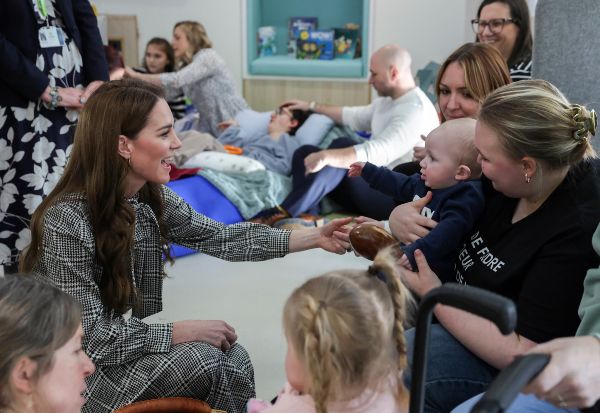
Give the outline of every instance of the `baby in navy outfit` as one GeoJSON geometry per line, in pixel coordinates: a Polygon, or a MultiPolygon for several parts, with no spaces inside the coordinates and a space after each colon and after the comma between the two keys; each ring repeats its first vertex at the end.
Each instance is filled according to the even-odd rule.
{"type": "Polygon", "coordinates": [[[349,176],[363,178],[374,188],[392,197],[401,203],[409,202],[424,196],[431,190],[433,198],[420,213],[438,222],[437,226],[430,231],[428,235],[410,244],[401,246],[404,254],[399,264],[416,271],[414,252],[417,248],[423,252],[431,267],[443,282],[452,281],[454,261],[465,238],[484,209],[484,196],[480,180],[481,168],[477,161],[478,151],[474,145],[475,119],[463,118],[445,122],[429,134],[425,142],[426,157],[420,162],[421,172],[409,176],[367,163],[359,162],[353,163],[349,169],[349,176]]]}

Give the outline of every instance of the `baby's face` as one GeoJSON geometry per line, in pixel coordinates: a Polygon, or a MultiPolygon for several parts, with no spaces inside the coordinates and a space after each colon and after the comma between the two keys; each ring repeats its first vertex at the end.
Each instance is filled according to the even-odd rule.
{"type": "Polygon", "coordinates": [[[452,147],[452,140],[447,138],[444,134],[439,132],[439,130],[434,130],[428,136],[425,142],[425,158],[420,162],[421,172],[421,179],[426,183],[424,184],[432,189],[440,189],[449,187],[457,183],[456,176],[459,166],[458,151],[452,147]]]}

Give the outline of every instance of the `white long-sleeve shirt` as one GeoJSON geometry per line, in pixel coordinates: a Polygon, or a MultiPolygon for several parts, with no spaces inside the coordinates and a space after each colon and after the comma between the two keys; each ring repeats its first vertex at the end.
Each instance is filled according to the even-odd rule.
{"type": "Polygon", "coordinates": [[[389,97],[376,98],[369,106],[344,107],[342,113],[342,120],[344,124],[355,130],[364,130],[371,131],[372,137],[365,143],[354,146],[358,161],[365,162],[370,162],[376,165],[392,167],[411,160],[413,147],[422,142],[420,136],[426,135],[433,129],[439,125],[439,118],[434,106],[424,93],[416,87],[395,100],[389,97]]]}

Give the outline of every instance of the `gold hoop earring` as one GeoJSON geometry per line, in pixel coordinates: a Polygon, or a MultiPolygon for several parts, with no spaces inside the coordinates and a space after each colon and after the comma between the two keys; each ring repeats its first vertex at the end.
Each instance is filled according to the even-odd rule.
{"type": "Polygon", "coordinates": [[[531,177],[527,175],[529,174],[525,173],[525,181],[528,185],[531,181],[531,177]]]}

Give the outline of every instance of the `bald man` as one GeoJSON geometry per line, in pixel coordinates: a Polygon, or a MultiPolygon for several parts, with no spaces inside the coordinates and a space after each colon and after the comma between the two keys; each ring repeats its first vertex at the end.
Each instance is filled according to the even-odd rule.
{"type": "Polygon", "coordinates": [[[380,194],[370,188],[361,180],[349,180],[346,176],[346,169],[354,162],[369,162],[378,166],[392,167],[411,160],[413,146],[420,144],[420,135],[426,135],[439,124],[439,118],[433,104],[415,84],[411,71],[411,58],[408,51],[396,45],[387,45],[377,50],[371,57],[369,82],[379,95],[369,106],[341,107],[297,100],[285,102],[290,108],[319,113],[329,116],[337,123],[345,125],[357,131],[371,131],[371,137],[368,141],[358,144],[350,138],[340,138],[334,141],[328,149],[322,150],[315,146],[302,146],[295,152],[292,166],[293,190],[279,207],[262,212],[255,221],[270,224],[285,216],[294,217],[302,213],[319,213],[318,205],[322,198],[328,194],[347,211],[365,215],[379,219],[387,219],[394,205],[393,200],[378,197],[380,194]]]}

